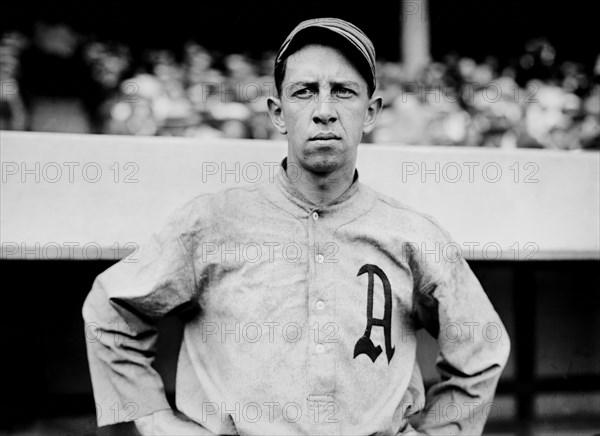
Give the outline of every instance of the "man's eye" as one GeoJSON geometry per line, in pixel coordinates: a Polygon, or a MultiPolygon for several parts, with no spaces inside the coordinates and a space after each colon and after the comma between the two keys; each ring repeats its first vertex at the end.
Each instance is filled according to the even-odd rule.
{"type": "Polygon", "coordinates": [[[310,89],[306,88],[304,88],[294,92],[292,96],[298,98],[308,98],[312,97],[313,93],[310,89]]]}
{"type": "Polygon", "coordinates": [[[355,95],[354,91],[351,90],[347,88],[339,88],[334,90],[334,94],[342,98],[348,98],[353,96],[354,95],[355,95]]]}

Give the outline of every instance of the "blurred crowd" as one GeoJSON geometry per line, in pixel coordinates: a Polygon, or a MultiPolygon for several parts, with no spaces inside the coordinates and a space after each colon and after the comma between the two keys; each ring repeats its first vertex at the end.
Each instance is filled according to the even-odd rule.
{"type": "MultiPolygon", "coordinates": [[[[2,94],[0,112],[2,129],[140,135],[274,139],[283,139],[268,119],[266,98],[276,92],[272,76],[274,53],[265,53],[259,56],[214,52],[195,41],[189,41],[177,50],[149,49],[134,55],[133,50],[123,43],[104,41],[78,34],[65,25],[37,23],[31,36],[16,32],[5,33],[0,40],[2,94]]],[[[427,145],[481,146],[503,148],[540,148],[569,150],[600,149],[600,53],[593,66],[562,60],[548,39],[530,40],[509,62],[500,63],[493,55],[479,61],[453,53],[428,64],[417,77],[409,77],[401,63],[381,60],[378,66],[378,92],[384,99],[384,109],[375,129],[363,142],[427,145]]]]}

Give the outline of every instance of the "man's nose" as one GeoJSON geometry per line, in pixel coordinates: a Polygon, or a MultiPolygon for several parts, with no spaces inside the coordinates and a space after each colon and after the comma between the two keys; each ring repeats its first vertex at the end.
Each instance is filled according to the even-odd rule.
{"type": "Polygon", "coordinates": [[[335,106],[336,102],[333,96],[328,93],[323,93],[319,95],[313,115],[313,122],[318,123],[327,124],[333,122],[337,120],[337,115],[335,106]]]}

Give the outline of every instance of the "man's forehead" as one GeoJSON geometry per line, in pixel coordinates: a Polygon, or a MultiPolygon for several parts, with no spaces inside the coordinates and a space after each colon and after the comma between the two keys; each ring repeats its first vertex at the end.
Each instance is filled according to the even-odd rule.
{"type": "Polygon", "coordinates": [[[326,44],[311,43],[303,46],[299,48],[293,53],[289,55],[288,59],[288,63],[293,59],[304,58],[308,57],[331,56],[339,59],[343,59],[345,62],[349,62],[349,60],[340,49],[332,45],[326,44]]]}

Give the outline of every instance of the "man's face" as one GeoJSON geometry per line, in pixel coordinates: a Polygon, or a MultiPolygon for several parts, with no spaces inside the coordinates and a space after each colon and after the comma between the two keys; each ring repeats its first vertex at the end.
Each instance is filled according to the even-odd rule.
{"type": "Polygon", "coordinates": [[[273,122],[281,133],[288,133],[288,161],[314,173],[329,173],[345,167],[354,169],[357,147],[364,133],[368,133],[372,128],[381,106],[381,98],[369,98],[367,84],[365,80],[349,60],[338,50],[332,47],[317,45],[308,45],[288,57],[280,99],[270,99],[269,108],[273,122]]]}

